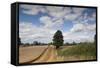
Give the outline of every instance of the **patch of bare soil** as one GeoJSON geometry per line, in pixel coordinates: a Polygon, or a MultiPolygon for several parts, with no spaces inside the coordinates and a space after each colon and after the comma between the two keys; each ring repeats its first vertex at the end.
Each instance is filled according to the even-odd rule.
{"type": "Polygon", "coordinates": [[[19,47],[19,63],[24,63],[32,60],[38,57],[48,46],[28,46],[26,47],[19,47]]]}

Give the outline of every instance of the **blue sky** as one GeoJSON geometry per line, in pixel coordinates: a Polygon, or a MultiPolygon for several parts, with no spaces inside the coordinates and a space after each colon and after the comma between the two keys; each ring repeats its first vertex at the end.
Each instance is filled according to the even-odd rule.
{"type": "Polygon", "coordinates": [[[54,6],[50,6],[36,5],[32,5],[20,4],[19,9],[19,35],[21,39],[22,42],[25,43],[32,43],[33,41],[37,41],[47,43],[52,42],[53,37],[54,33],[58,30],[61,30],[63,34],[64,38],[64,42],[70,42],[68,43],[75,42],[93,42],[94,40],[94,36],[96,32],[96,9],[94,8],[86,8],[72,7],[68,7],[54,6]]]}

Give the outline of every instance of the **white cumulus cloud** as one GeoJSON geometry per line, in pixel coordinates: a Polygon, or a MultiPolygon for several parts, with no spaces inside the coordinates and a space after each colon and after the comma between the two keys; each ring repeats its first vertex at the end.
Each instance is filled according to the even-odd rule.
{"type": "Polygon", "coordinates": [[[24,9],[22,12],[29,15],[36,15],[40,12],[45,13],[45,8],[44,10],[43,6],[36,5],[32,6],[34,5],[20,5],[20,7],[24,9]]]}
{"type": "Polygon", "coordinates": [[[33,24],[30,22],[21,22],[19,25],[19,34],[21,38],[21,41],[24,43],[29,43],[27,42],[32,43],[34,41],[38,41],[46,43],[52,41],[53,34],[55,33],[55,30],[50,29],[42,27],[38,27],[33,24]]]}
{"type": "Polygon", "coordinates": [[[72,21],[73,25],[73,26],[69,31],[65,30],[67,31],[62,31],[64,36],[64,41],[67,42],[74,42],[72,41],[78,42],[93,41],[94,33],[95,35],[96,25],[94,24],[88,24],[89,21],[94,21],[96,17],[96,13],[93,13],[90,18],[87,13],[83,14],[83,11],[87,9],[86,8],[72,7],[74,8],[68,7],[62,7],[58,6],[60,7],[54,6],[47,6],[31,5],[20,5],[21,8],[23,8],[22,11],[24,14],[31,15],[38,15],[39,13],[43,14],[41,13],[45,14],[39,17],[39,23],[43,24],[41,26],[37,26],[32,23],[34,22],[20,22],[19,27],[19,34],[21,38],[21,41],[25,43],[27,42],[32,43],[34,41],[47,42],[45,43],[51,42],[54,34],[57,30],[61,30],[63,24],[68,22],[63,22],[68,20],[72,21]],[[92,32],[92,36],[91,34],[92,32]]]}

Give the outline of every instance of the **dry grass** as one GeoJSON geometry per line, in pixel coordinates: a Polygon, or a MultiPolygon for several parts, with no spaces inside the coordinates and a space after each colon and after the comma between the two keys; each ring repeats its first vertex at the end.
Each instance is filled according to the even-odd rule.
{"type": "Polygon", "coordinates": [[[95,47],[92,43],[91,45],[93,46],[87,45],[82,46],[84,45],[77,46],[79,45],[75,46],[63,46],[59,49],[57,51],[53,45],[46,46],[48,45],[44,46],[40,45],[42,46],[34,46],[20,47],[19,50],[19,63],[21,63],[30,62],[31,64],[34,63],[50,62],[55,62],[68,61],[72,61],[87,60],[95,60],[96,59],[95,50],[96,52],[95,47]],[[38,59],[35,58],[40,57],[38,59]],[[37,59],[35,61],[32,60],[37,59]]]}
{"type": "Polygon", "coordinates": [[[19,63],[22,63],[30,61],[38,57],[48,46],[28,46],[26,47],[19,47],[19,63]]]}

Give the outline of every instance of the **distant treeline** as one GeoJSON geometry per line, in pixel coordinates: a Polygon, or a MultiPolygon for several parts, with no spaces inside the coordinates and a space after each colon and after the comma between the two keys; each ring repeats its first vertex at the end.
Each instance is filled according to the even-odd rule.
{"type": "MultiPolygon", "coordinates": [[[[32,42],[34,43],[21,43],[20,46],[33,46],[46,45],[53,45],[53,43],[52,42],[48,43],[43,43],[36,41],[32,42]]],[[[69,46],[82,44],[90,44],[95,42],[82,42],[78,43],[74,42],[70,43],[67,42],[62,45],[64,46],[69,46]]]]}
{"type": "Polygon", "coordinates": [[[96,34],[94,37],[94,42],[81,42],[77,43],[73,41],[72,43],[66,42],[67,43],[63,43],[64,40],[63,39],[62,32],[58,30],[55,34],[54,37],[53,42],[47,43],[45,43],[37,41],[33,41],[33,43],[22,43],[20,37],[18,39],[18,45],[25,46],[30,46],[43,45],[54,45],[58,48],[63,45],[64,47],[64,45],[68,46],[81,44],[85,44],[96,43],[96,34]]]}
{"type": "Polygon", "coordinates": [[[21,43],[20,46],[34,46],[45,45],[51,45],[51,43],[43,43],[36,41],[32,42],[34,43],[21,43]]]}

